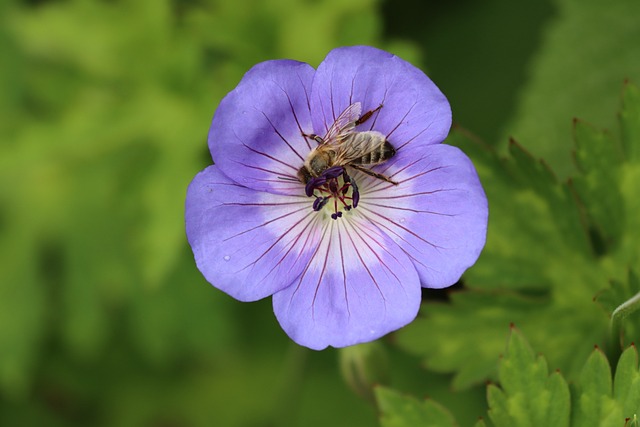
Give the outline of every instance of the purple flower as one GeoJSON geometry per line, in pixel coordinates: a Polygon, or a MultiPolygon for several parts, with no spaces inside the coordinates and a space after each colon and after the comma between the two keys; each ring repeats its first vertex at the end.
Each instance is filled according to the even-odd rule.
{"type": "Polygon", "coordinates": [[[272,295],[274,312],[282,328],[295,342],[313,349],[344,346],[374,340],[413,321],[421,303],[421,287],[442,288],[454,284],[479,255],[485,241],[488,211],[486,198],[471,161],[457,148],[442,144],[451,126],[451,109],[445,97],[423,72],[394,55],[367,46],[335,48],[315,70],[309,64],[288,60],[261,62],[248,71],[236,88],[221,101],[212,122],[208,141],[214,164],[198,174],[188,188],[186,203],[186,232],[199,269],[210,283],[240,301],[254,301],[272,295]]]}

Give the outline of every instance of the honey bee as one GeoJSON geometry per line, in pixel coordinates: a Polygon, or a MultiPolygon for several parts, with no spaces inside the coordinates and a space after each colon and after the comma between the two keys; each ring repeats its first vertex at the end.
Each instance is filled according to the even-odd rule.
{"type": "Polygon", "coordinates": [[[381,180],[397,185],[398,183],[379,173],[372,171],[367,167],[380,164],[395,156],[396,151],[383,134],[377,131],[355,131],[356,127],[370,118],[373,114],[381,109],[382,105],[373,110],[367,112],[361,116],[361,102],[355,102],[347,107],[339,116],[328,130],[324,138],[314,134],[302,134],[306,138],[310,138],[317,142],[318,146],[309,153],[303,165],[298,171],[297,176],[302,183],[306,184],[313,178],[321,176],[327,169],[337,166],[343,167],[347,166],[381,180]]]}

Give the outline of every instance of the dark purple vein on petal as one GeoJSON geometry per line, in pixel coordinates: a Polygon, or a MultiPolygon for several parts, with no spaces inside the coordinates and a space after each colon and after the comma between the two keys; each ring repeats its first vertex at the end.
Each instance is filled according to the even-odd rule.
{"type": "Polygon", "coordinates": [[[390,196],[381,196],[371,197],[367,194],[366,200],[382,200],[395,199],[410,198],[416,196],[427,195],[431,195],[443,192],[458,191],[458,189],[438,189],[436,190],[427,191],[419,192],[414,192],[396,195],[390,196]]]}
{"type": "Polygon", "coordinates": [[[239,165],[247,168],[261,171],[273,174],[273,175],[280,176],[285,175],[286,177],[286,174],[282,174],[278,172],[269,169],[248,164],[235,160],[231,160],[235,163],[239,165]]]}
{"type": "Polygon", "coordinates": [[[367,206],[373,206],[390,209],[394,209],[402,211],[406,211],[416,213],[422,213],[436,215],[441,216],[454,217],[459,215],[457,214],[446,214],[444,213],[425,210],[421,210],[410,208],[394,206],[386,205],[382,204],[372,203],[367,201],[367,206]]]}
{"type": "Polygon", "coordinates": [[[431,127],[433,123],[430,123],[426,128],[416,134],[416,135],[409,139],[403,144],[395,148],[398,150],[403,148],[412,142],[421,135],[425,132],[431,127]]]}
{"type": "MultiPolygon", "coordinates": [[[[364,211],[368,212],[381,218],[385,220],[415,237],[430,246],[439,251],[441,249],[449,249],[444,247],[439,246],[425,239],[408,228],[399,224],[388,217],[379,213],[374,210],[369,209],[364,206],[359,206],[360,214],[364,216],[364,211]]],[[[373,222],[369,217],[368,220],[373,222]]]]}
{"type": "MultiPolygon", "coordinates": [[[[307,214],[294,223],[269,246],[261,255],[252,262],[248,264],[239,271],[242,271],[250,266],[254,266],[265,256],[283,239],[299,225],[305,218],[309,216],[309,214],[307,214]]],[[[269,223],[275,221],[273,220],[263,224],[263,226],[269,223]]]]}
{"type": "Polygon", "coordinates": [[[327,118],[325,113],[325,109],[323,101],[323,98],[320,96],[318,96],[318,98],[320,105],[320,109],[322,113],[323,121],[325,128],[324,135],[328,134],[329,126],[327,123],[327,118]]]}
{"type": "MultiPolygon", "coordinates": [[[[450,167],[448,166],[440,166],[423,171],[412,176],[398,181],[399,186],[404,183],[407,183],[415,179],[430,173],[443,169],[450,167]]],[[[384,188],[380,188],[380,184],[373,186],[365,191],[367,195],[387,189],[394,188],[390,185],[386,185],[384,188]]],[[[419,161],[419,159],[415,159],[412,163],[393,173],[390,177],[391,179],[397,175],[419,161]]]]}
{"type": "Polygon", "coordinates": [[[332,114],[333,118],[333,122],[334,124],[337,118],[335,111],[334,99],[333,88],[333,83],[332,85],[333,80],[333,76],[334,72],[332,70],[332,80],[331,78],[329,82],[330,86],[330,98],[332,114]]]}
{"type": "MultiPolygon", "coordinates": [[[[318,281],[315,289],[311,307],[312,309],[312,318],[315,322],[315,304],[318,292],[323,278],[326,271],[332,241],[331,237],[332,231],[330,234],[330,238],[328,239],[328,243],[323,264],[322,269],[318,278],[318,281]]],[[[332,225],[330,225],[329,228],[332,228],[332,225]]]]}
{"type": "Polygon", "coordinates": [[[375,220],[371,218],[364,214],[362,214],[362,217],[367,219],[370,223],[375,225],[381,228],[386,230],[404,242],[403,244],[398,246],[409,258],[421,265],[425,268],[437,272],[441,272],[432,267],[428,266],[405,249],[405,245],[410,247],[421,254],[423,253],[403,236],[385,224],[380,221],[375,220]]]}
{"type": "MultiPolygon", "coordinates": [[[[293,152],[303,161],[304,161],[304,159],[297,150],[296,151],[293,147],[288,141],[280,132],[273,123],[267,115],[263,112],[261,112],[272,128],[273,130],[288,147],[293,152]]],[[[294,114],[295,120],[297,123],[297,117],[295,117],[295,112],[294,114]]],[[[298,125],[299,130],[300,126],[298,122],[298,125]]],[[[292,110],[293,112],[293,108],[291,105],[292,110]]]]}
{"type": "Polygon", "coordinates": [[[296,73],[303,89],[305,94],[308,110],[311,111],[310,100],[309,95],[307,91],[307,89],[299,73],[296,73]]]}
{"type": "Polygon", "coordinates": [[[344,257],[345,259],[343,245],[341,234],[339,229],[338,231],[338,239],[340,255],[342,272],[343,278],[343,289],[346,306],[349,320],[351,315],[348,295],[346,269],[345,270],[344,257]]]}
{"type": "Polygon", "coordinates": [[[223,203],[219,204],[222,206],[261,206],[259,207],[268,206],[281,206],[296,205],[301,203],[303,202],[297,201],[293,202],[289,202],[273,203],[258,203],[254,202],[248,203],[235,202],[223,203]]]}
{"type": "Polygon", "coordinates": [[[292,294],[289,303],[289,307],[291,306],[292,302],[300,287],[304,278],[320,249],[325,238],[329,227],[325,225],[322,231],[322,236],[319,241],[314,252],[310,257],[303,271],[300,276],[300,278],[296,287],[296,288],[292,294]]]}
{"type": "MultiPolygon", "coordinates": [[[[255,149],[247,145],[243,142],[242,145],[249,150],[257,154],[265,157],[270,159],[271,160],[281,164],[296,171],[297,174],[297,170],[294,166],[274,157],[274,156],[268,154],[255,149]]],[[[254,168],[259,169],[258,167],[254,166],[253,165],[254,168]]],[[[278,173],[271,171],[275,174],[277,174],[278,173]]],[[[244,166],[250,167],[252,167],[248,165],[244,166]]]]}
{"type": "Polygon", "coordinates": [[[400,280],[396,274],[393,271],[384,261],[380,256],[377,251],[375,251],[369,243],[369,241],[375,242],[380,248],[397,261],[399,262],[395,256],[380,242],[376,238],[371,232],[367,233],[366,231],[366,227],[358,227],[360,233],[356,233],[356,235],[368,248],[374,255],[377,259],[379,263],[385,267],[388,272],[395,277],[396,281],[400,282],[400,280]],[[361,234],[366,235],[369,239],[362,238],[361,234]]]}
{"type": "Polygon", "coordinates": [[[346,233],[351,242],[352,246],[362,265],[365,269],[381,296],[384,302],[385,306],[385,312],[386,310],[386,299],[375,277],[372,273],[362,257],[362,255],[358,249],[358,247],[354,241],[351,233],[346,233]]]}
{"type": "MultiPolygon", "coordinates": [[[[281,264],[289,254],[298,244],[303,235],[307,235],[302,246],[298,252],[297,256],[292,264],[293,265],[298,262],[300,258],[304,252],[310,239],[311,233],[305,233],[311,226],[313,222],[313,218],[307,222],[302,229],[296,234],[295,238],[288,242],[285,246],[285,248],[289,247],[288,248],[267,274],[261,279],[259,283],[266,279],[275,269],[281,265],[281,264]]],[[[309,213],[306,217],[301,219],[299,223],[306,218],[307,218],[313,213],[309,213]]],[[[255,264],[258,260],[253,263],[255,264]]],[[[296,224],[294,227],[298,225],[296,224]]]]}
{"type": "Polygon", "coordinates": [[[243,188],[248,188],[236,182],[210,182],[202,184],[202,187],[207,187],[209,190],[213,190],[214,185],[215,186],[229,186],[243,188]]]}
{"type": "Polygon", "coordinates": [[[350,92],[349,97],[349,105],[352,105],[353,103],[353,98],[355,79],[355,75],[352,79],[350,92]]]}
{"type": "MultiPolygon", "coordinates": [[[[305,241],[303,245],[296,258],[295,262],[298,262],[304,252],[304,249],[307,248],[307,244],[311,241],[312,233],[307,233],[305,241]]],[[[319,215],[314,215],[308,224],[310,229],[312,230],[316,228],[320,217],[319,215]]],[[[314,212],[309,214],[312,215],[316,213],[314,212]]]]}
{"type": "MultiPolygon", "coordinates": [[[[378,110],[375,116],[372,121],[371,126],[370,124],[369,130],[373,130],[381,113],[381,110],[378,110]]],[[[384,98],[385,100],[384,96],[383,99],[380,104],[380,105],[384,105],[384,98]]]]}
{"type": "MultiPolygon", "coordinates": [[[[306,206],[294,211],[288,212],[284,214],[261,224],[248,229],[230,236],[223,240],[223,242],[240,236],[247,233],[263,227],[274,222],[295,214],[303,210],[308,209],[309,208],[306,206]]],[[[264,206],[263,204],[258,206],[264,206]]]]}
{"type": "Polygon", "coordinates": [[[450,166],[446,165],[448,166],[439,166],[426,170],[420,172],[399,182],[400,183],[408,182],[412,180],[428,174],[440,170],[449,168],[450,166]]]}
{"type": "MultiPolygon", "coordinates": [[[[418,252],[420,252],[418,248],[412,244],[409,240],[405,239],[405,237],[394,230],[382,222],[378,220],[372,218],[365,213],[360,212],[360,216],[371,224],[382,229],[386,230],[394,235],[401,240],[406,244],[418,252]]],[[[405,245],[397,245],[402,248],[405,245]]]]}
{"type": "MultiPolygon", "coordinates": [[[[394,253],[390,251],[388,247],[384,245],[376,238],[376,234],[372,232],[370,225],[376,225],[364,216],[360,215],[362,219],[366,219],[366,221],[362,221],[361,225],[358,226],[361,233],[362,234],[369,238],[368,241],[375,242],[378,247],[392,258],[399,264],[401,264],[400,260],[398,260],[394,253]]],[[[392,273],[396,278],[400,283],[400,279],[392,273]]]]}
{"type": "Polygon", "coordinates": [[[394,132],[404,123],[404,121],[406,118],[411,112],[417,104],[417,100],[410,108],[407,112],[402,118],[400,122],[392,129],[390,133],[386,135],[387,139],[389,139],[394,132]]]}
{"type": "MultiPolygon", "coordinates": [[[[387,189],[392,188],[392,186],[385,182],[381,180],[376,180],[374,184],[370,188],[367,192],[369,193],[387,189]],[[384,188],[380,188],[383,184],[384,188]]],[[[394,172],[388,177],[392,179],[399,174],[415,165],[419,163],[422,159],[418,158],[414,158],[411,162],[399,169],[394,172]]],[[[383,174],[387,174],[387,172],[392,165],[391,163],[381,165],[379,172],[383,174]]],[[[398,182],[406,182],[407,180],[398,182]]]]}
{"type": "MultiPolygon", "coordinates": [[[[301,137],[304,139],[309,149],[311,149],[311,145],[309,143],[308,139],[303,137],[302,136],[305,133],[301,126],[291,99],[285,89],[279,86],[280,88],[283,92],[287,99],[293,116],[299,130],[301,134],[301,137]]],[[[307,96],[307,102],[309,110],[310,110],[308,97],[306,93],[306,87],[305,89],[303,85],[303,89],[305,90],[305,96],[307,96]]],[[[298,156],[302,158],[297,152],[295,153],[299,155],[298,156]]]]}

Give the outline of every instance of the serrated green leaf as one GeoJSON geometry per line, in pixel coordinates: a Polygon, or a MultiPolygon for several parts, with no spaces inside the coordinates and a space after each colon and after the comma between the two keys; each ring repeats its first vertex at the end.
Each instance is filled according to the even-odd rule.
{"type": "Polygon", "coordinates": [[[414,353],[427,356],[425,363],[429,368],[438,372],[456,372],[452,385],[457,389],[463,389],[496,377],[496,361],[504,346],[504,330],[512,321],[518,324],[537,310],[545,306],[545,301],[525,298],[511,294],[462,292],[451,295],[451,305],[437,304],[428,305],[424,311],[426,317],[418,319],[397,334],[399,344],[404,348],[414,353]],[[431,338],[423,339],[427,334],[431,338]]]}
{"type": "Polygon", "coordinates": [[[410,352],[423,356],[425,365],[430,369],[440,372],[456,372],[452,384],[455,389],[463,389],[496,377],[496,359],[504,349],[504,330],[510,323],[514,323],[528,334],[531,340],[552,362],[552,366],[572,375],[579,373],[591,349],[583,345],[584,341],[597,342],[603,339],[608,329],[607,317],[591,299],[586,299],[581,306],[576,304],[569,309],[551,303],[548,296],[522,295],[510,292],[493,292],[465,291],[451,294],[451,304],[427,304],[423,309],[424,315],[397,333],[398,344],[410,352]],[[561,321],[556,319],[571,319],[571,322],[561,321]],[[541,330],[540,325],[550,325],[541,330]]]}
{"type": "Polygon", "coordinates": [[[609,426],[624,425],[624,419],[621,419],[620,408],[612,398],[612,382],[611,371],[608,360],[602,351],[597,347],[592,353],[585,365],[580,380],[580,386],[575,398],[576,404],[573,425],[582,427],[597,426],[609,426]]]}
{"type": "Polygon", "coordinates": [[[500,388],[493,386],[488,390],[489,415],[496,427],[555,426],[560,427],[569,425],[570,403],[569,389],[567,383],[557,372],[549,375],[546,361],[542,356],[535,358],[533,351],[520,332],[516,329],[512,328],[506,355],[500,362],[499,376],[500,382],[500,388]]]}
{"type": "MultiPolygon", "coordinates": [[[[489,200],[490,214],[487,243],[479,260],[464,276],[466,291],[451,295],[450,305],[426,304],[422,310],[426,316],[398,333],[403,347],[424,357],[426,366],[441,372],[454,372],[454,386],[462,387],[496,376],[490,362],[500,351],[500,330],[513,321],[525,330],[532,343],[547,355],[548,359],[570,379],[576,379],[589,353],[588,344],[609,345],[608,315],[620,304],[638,292],[619,285],[629,267],[639,263],[640,199],[637,195],[637,184],[640,180],[640,167],[623,159],[619,146],[606,133],[598,132],[581,122],[576,122],[577,157],[582,173],[576,177],[573,188],[557,182],[545,164],[536,160],[517,144],[512,143],[509,157],[502,159],[460,129],[455,130],[448,141],[462,148],[474,160],[489,200]],[[599,313],[593,299],[597,294],[599,302],[610,306],[607,313],[599,313]],[[594,234],[600,236],[604,246],[598,251],[594,234]],[[464,350],[470,346],[477,350],[472,357],[464,350]],[[613,285],[610,291],[601,291],[610,281],[613,285]],[[478,291],[492,289],[491,295],[478,291]],[[420,338],[429,335],[429,341],[420,338]]],[[[632,321],[625,325],[626,342],[637,336],[632,321]]]]}
{"type": "Polygon", "coordinates": [[[403,395],[400,393],[391,389],[383,387],[376,387],[375,392],[378,406],[382,414],[381,419],[381,425],[384,427],[453,427],[458,426],[454,418],[446,408],[431,399],[427,399],[421,402],[412,397],[403,395]]]}
{"type": "Polygon", "coordinates": [[[638,414],[640,414],[640,374],[638,370],[638,354],[636,346],[631,344],[622,354],[618,362],[615,373],[613,395],[618,404],[622,406],[622,416],[626,418],[632,419],[638,414]]]}
{"type": "MultiPolygon", "coordinates": [[[[529,289],[547,289],[554,283],[564,283],[568,280],[576,280],[575,274],[588,271],[592,261],[590,247],[577,205],[567,186],[558,183],[546,165],[535,159],[515,143],[511,144],[511,156],[501,160],[497,154],[487,149],[461,131],[454,131],[447,142],[462,148],[474,161],[489,200],[490,211],[487,243],[479,261],[466,275],[473,287],[496,288],[507,286],[511,289],[522,288],[529,289]],[[566,267],[568,263],[574,266],[570,273],[566,267]]],[[[602,273],[596,276],[591,272],[580,279],[584,286],[592,287],[593,293],[602,287],[602,273]]]]}
{"type": "Polygon", "coordinates": [[[573,178],[572,183],[578,197],[584,210],[586,225],[589,231],[595,253],[599,255],[612,251],[620,241],[625,222],[622,196],[620,192],[620,166],[622,162],[622,149],[617,141],[609,133],[598,131],[591,126],[579,120],[574,120],[574,137],[576,144],[575,159],[581,174],[573,178]]]}

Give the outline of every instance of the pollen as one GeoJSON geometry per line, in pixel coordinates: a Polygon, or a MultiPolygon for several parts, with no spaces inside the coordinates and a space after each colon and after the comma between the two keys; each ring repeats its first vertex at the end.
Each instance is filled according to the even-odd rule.
{"type": "Polygon", "coordinates": [[[353,208],[357,207],[359,200],[359,191],[355,181],[351,178],[343,167],[332,167],[323,172],[319,177],[311,179],[306,186],[305,191],[308,197],[314,196],[313,211],[320,211],[324,208],[328,209],[331,218],[335,220],[343,216],[343,211],[349,211],[353,208]]]}

